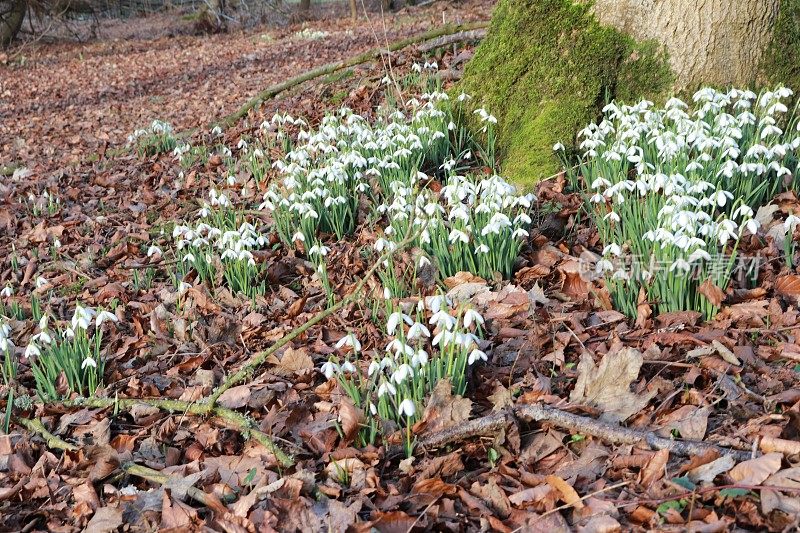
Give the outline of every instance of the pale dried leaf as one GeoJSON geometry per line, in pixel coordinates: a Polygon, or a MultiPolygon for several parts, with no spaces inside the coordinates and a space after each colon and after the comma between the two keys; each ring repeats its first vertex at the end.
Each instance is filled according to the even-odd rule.
{"type": "Polygon", "coordinates": [[[637,377],[643,361],[641,353],[635,349],[626,347],[615,352],[604,355],[599,366],[595,366],[593,359],[587,352],[583,352],[578,368],[578,379],[570,398],[572,402],[596,406],[603,411],[602,419],[614,421],[623,421],[644,408],[657,391],[651,391],[638,395],[630,392],[630,385],[637,377]]]}
{"type": "Polygon", "coordinates": [[[781,466],[783,455],[779,453],[769,453],[757,458],[745,461],[740,463],[729,472],[730,477],[737,482],[744,485],[757,485],[762,483],[771,475],[777,472],[781,466]]]}

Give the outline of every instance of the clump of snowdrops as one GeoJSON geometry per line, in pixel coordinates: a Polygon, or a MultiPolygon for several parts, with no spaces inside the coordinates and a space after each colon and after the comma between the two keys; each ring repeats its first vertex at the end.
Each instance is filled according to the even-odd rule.
{"type": "MultiPolygon", "coordinates": [[[[209,193],[209,202],[204,202],[197,215],[201,221],[194,225],[177,225],[174,229],[172,235],[176,242],[174,253],[177,263],[174,279],[176,286],[181,287],[191,270],[196,271],[198,279],[213,289],[223,284],[235,294],[241,293],[252,299],[266,291],[265,266],[254,258],[253,251],[264,247],[268,241],[246,217],[243,211],[234,206],[226,193],[212,188],[209,193]]],[[[161,254],[160,248],[151,245],[147,255],[161,254]]]]}
{"type": "Polygon", "coordinates": [[[596,271],[604,276],[617,308],[630,316],[637,316],[637,304],[643,296],[661,312],[695,310],[711,319],[718,309],[704,294],[713,285],[724,291],[737,264],[738,245],[745,232],[757,233],[759,223],[753,218],[754,210],[782,189],[795,186],[800,138],[797,119],[782,102],[793,94],[785,87],[755,95],[751,91],[702,89],[694,95],[694,110],[677,98],[670,99],[662,109],[645,100],[632,106],[609,103],[604,109],[604,119],[580,131],[582,154],[577,172],[571,172],[572,183],[582,188],[588,199],[588,210],[605,248],[596,271]]]}
{"type": "MultiPolygon", "coordinates": [[[[307,131],[303,122],[291,150],[274,164],[282,179],[267,190],[262,207],[271,210],[281,241],[290,246],[302,243],[305,249],[314,247],[319,234],[335,234],[338,239],[352,233],[356,226],[359,209],[366,202],[372,209],[371,221],[384,220],[383,234],[374,245],[378,254],[395,246],[397,242],[414,233],[419,237],[414,244],[426,252],[418,258],[422,263],[434,260],[440,274],[449,276],[461,271],[469,271],[488,279],[511,276],[514,263],[531,222],[529,214],[532,196],[517,195],[512,186],[496,175],[471,175],[469,171],[475,167],[494,166],[493,136],[496,119],[484,109],[476,110],[486,141],[484,147],[464,128],[455,124],[453,116],[461,115],[469,95],[463,94],[451,101],[428,72],[437,69],[434,62],[412,69],[411,77],[426,90],[419,97],[406,102],[404,107],[380,113],[373,123],[345,108],[325,118],[317,131],[307,131]]],[[[393,260],[389,258],[380,275],[394,296],[406,295],[408,284],[398,278],[393,260]]],[[[286,138],[282,128],[297,125],[297,119],[277,114],[270,125],[286,138]]]]}
{"type": "Polygon", "coordinates": [[[335,344],[340,355],[331,357],[321,368],[327,379],[336,378],[341,387],[366,418],[358,437],[361,446],[374,442],[379,435],[393,428],[405,428],[405,448],[409,456],[413,448],[411,428],[421,417],[427,398],[441,380],[449,380],[453,394],[463,395],[466,389],[469,367],[478,362],[487,360],[487,356],[478,346],[484,320],[478,312],[468,307],[456,306],[444,295],[420,298],[415,307],[407,312],[387,299],[385,330],[390,339],[385,347],[374,352],[368,363],[361,356],[361,344],[352,332],[335,344]]]}
{"type": "Polygon", "coordinates": [[[71,320],[63,329],[51,329],[49,315],[45,314],[38,320],[37,333],[32,335],[24,352],[31,362],[31,369],[35,380],[37,393],[43,401],[53,401],[74,393],[80,396],[92,396],[102,383],[105,360],[102,353],[103,328],[105,323],[118,321],[117,316],[109,311],[83,307],[78,302],[71,320]]]}
{"type": "Polygon", "coordinates": [[[487,279],[493,279],[497,273],[505,279],[511,278],[514,264],[532,221],[528,213],[532,207],[533,195],[521,195],[500,176],[474,177],[452,174],[447,177],[445,184],[437,194],[426,188],[416,190],[401,183],[392,184],[394,194],[391,203],[380,205],[379,212],[386,215],[387,224],[383,236],[374,244],[377,251],[392,247],[407,234],[417,235],[415,245],[426,252],[417,259],[423,264],[432,257],[441,275],[447,277],[462,271],[471,272],[487,279]]]}
{"type": "Polygon", "coordinates": [[[132,147],[138,154],[150,157],[154,155],[171,152],[176,148],[177,140],[174,135],[173,128],[169,123],[158,120],[154,120],[146,129],[139,129],[134,131],[134,133],[128,136],[128,145],[132,147]]]}

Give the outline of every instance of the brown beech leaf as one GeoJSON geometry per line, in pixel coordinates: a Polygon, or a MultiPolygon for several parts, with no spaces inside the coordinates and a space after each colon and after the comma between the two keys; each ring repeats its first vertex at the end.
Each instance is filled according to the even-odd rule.
{"type": "Polygon", "coordinates": [[[669,459],[669,451],[665,449],[655,452],[640,473],[640,482],[643,487],[648,488],[652,485],[652,483],[663,477],[665,473],[665,468],[669,459]]]}
{"type": "Polygon", "coordinates": [[[452,387],[448,379],[442,379],[437,384],[427,404],[421,421],[415,425],[415,431],[419,433],[424,432],[435,432],[463,423],[469,419],[472,403],[470,399],[452,395],[451,391],[452,387]]]}
{"type": "Polygon", "coordinates": [[[678,430],[682,439],[703,440],[707,429],[708,417],[711,411],[711,407],[698,407],[690,405],[686,405],[679,408],[661,418],[659,422],[662,426],[658,433],[663,436],[668,436],[674,430],[678,430]]]}
{"type": "Polygon", "coordinates": [[[603,411],[601,418],[612,421],[623,421],[644,408],[657,391],[651,391],[640,394],[630,392],[630,385],[637,377],[643,361],[642,353],[633,348],[625,347],[615,352],[604,355],[598,367],[589,352],[583,352],[578,367],[578,380],[570,396],[571,402],[587,404],[598,407],[603,411]]]}
{"type": "Polygon", "coordinates": [[[343,444],[350,444],[356,436],[363,421],[364,417],[363,412],[357,408],[349,397],[342,395],[340,398],[338,420],[341,426],[342,431],[344,435],[343,440],[343,444]]]}
{"type": "Polygon", "coordinates": [[[553,475],[548,475],[546,478],[546,482],[558,491],[561,495],[560,499],[569,505],[571,505],[577,509],[582,509],[584,505],[575,489],[568,483],[560,477],[553,475]]]}
{"type": "Polygon", "coordinates": [[[757,485],[762,483],[771,475],[780,470],[783,458],[783,454],[779,453],[769,453],[760,457],[742,462],[735,466],[729,473],[730,477],[737,482],[744,485],[757,485]]]}
{"type": "Polygon", "coordinates": [[[97,533],[111,533],[117,531],[123,522],[122,516],[123,512],[121,508],[109,507],[99,508],[87,525],[85,531],[89,531],[97,533]]]}
{"type": "Polygon", "coordinates": [[[218,399],[218,403],[224,407],[232,409],[240,408],[246,405],[251,395],[251,389],[249,385],[242,385],[238,386],[232,387],[224,392],[218,399]]]}
{"type": "Polygon", "coordinates": [[[725,296],[724,291],[715,285],[709,277],[698,287],[698,292],[704,296],[716,307],[720,307],[725,296]]]}
{"type": "Polygon", "coordinates": [[[635,323],[635,326],[639,328],[644,328],[646,325],[648,320],[652,314],[652,309],[648,301],[646,293],[643,286],[640,288],[637,300],[637,315],[635,323]]]}
{"type": "Polygon", "coordinates": [[[295,349],[289,346],[284,352],[279,360],[274,354],[268,358],[266,362],[276,365],[273,371],[277,374],[283,376],[289,376],[313,369],[314,367],[313,361],[306,349],[302,348],[295,349]]]}
{"type": "Polygon", "coordinates": [[[784,275],[777,278],[774,286],[776,294],[796,303],[800,298],[800,275],[794,274],[787,274],[789,275],[784,275]]]}
{"type": "Polygon", "coordinates": [[[770,476],[764,481],[764,485],[779,487],[784,487],[792,490],[786,493],[772,490],[761,490],[761,504],[763,513],[768,514],[777,509],[791,515],[795,515],[800,514],[800,498],[797,497],[797,491],[800,490],[800,467],[795,467],[782,470],[770,476]]]}

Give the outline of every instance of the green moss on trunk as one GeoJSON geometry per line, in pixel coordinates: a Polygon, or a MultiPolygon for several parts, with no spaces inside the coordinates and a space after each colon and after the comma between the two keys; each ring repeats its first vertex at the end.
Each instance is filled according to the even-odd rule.
{"type": "Polygon", "coordinates": [[[476,101],[499,119],[498,147],[504,173],[521,185],[530,185],[558,171],[560,166],[552,151],[553,143],[560,142],[568,145],[574,141],[575,132],[599,115],[605,102],[616,97],[631,101],[643,97],[656,98],[665,94],[673,80],[665,52],[654,42],[639,43],[617,30],[600,25],[590,11],[590,5],[569,0],[501,0],[496,9],[489,32],[466,68],[464,77],[458,89],[476,96],[476,101]]]}
{"type": "Polygon", "coordinates": [[[800,92],[800,0],[781,0],[778,17],[770,44],[765,53],[761,66],[762,77],[768,86],[782,84],[792,89],[796,92],[800,92]]]}

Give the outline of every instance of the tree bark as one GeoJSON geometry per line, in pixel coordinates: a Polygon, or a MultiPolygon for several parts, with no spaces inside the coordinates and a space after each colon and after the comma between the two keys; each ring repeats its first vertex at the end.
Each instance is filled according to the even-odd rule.
{"type": "Polygon", "coordinates": [[[693,89],[703,84],[721,86],[731,85],[744,87],[755,85],[759,77],[762,57],[771,40],[779,12],[781,0],[595,0],[593,11],[600,23],[617,29],[639,40],[655,39],[666,47],[670,64],[675,74],[675,90],[693,89]]]}
{"type": "Polygon", "coordinates": [[[27,4],[26,0],[0,0],[0,46],[6,46],[11,42],[19,31],[23,22],[27,8],[27,4]]]}

